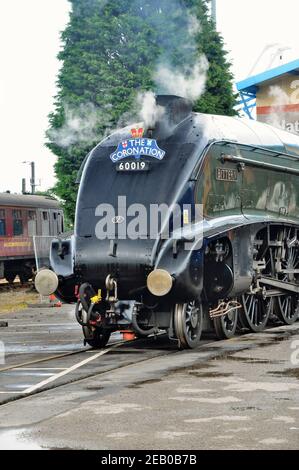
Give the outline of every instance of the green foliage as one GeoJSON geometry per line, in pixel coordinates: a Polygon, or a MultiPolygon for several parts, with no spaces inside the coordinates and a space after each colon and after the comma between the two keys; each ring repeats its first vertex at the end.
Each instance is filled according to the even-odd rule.
{"type": "Polygon", "coordinates": [[[54,192],[65,201],[65,211],[68,218],[73,219],[77,191],[78,187],[75,183],[77,172],[86,154],[109,130],[116,126],[121,116],[130,109],[138,92],[142,90],[156,90],[153,81],[155,66],[159,61],[166,62],[179,69],[192,64],[204,53],[209,61],[209,67],[205,94],[193,105],[195,111],[234,115],[235,96],[232,91],[232,78],[221,38],[209,17],[205,0],[89,0],[70,0],[72,7],[69,23],[62,34],[63,48],[59,54],[62,65],[58,79],[58,93],[55,104],[55,110],[50,116],[50,125],[47,145],[58,158],[55,167],[58,182],[54,192]],[[199,19],[202,28],[191,41],[188,31],[188,17],[181,4],[199,19]],[[76,119],[72,113],[77,109],[81,115],[80,123],[92,121],[92,132],[81,135],[76,119]],[[74,138],[68,139],[68,134],[74,134],[74,138]],[[66,139],[57,138],[62,133],[66,139]]]}
{"type": "MultiPolygon", "coordinates": [[[[47,189],[49,190],[41,191],[35,191],[35,195],[38,196],[43,196],[52,198],[56,199],[55,195],[52,189],[47,189]]],[[[32,193],[27,193],[30,194],[32,193]]]]}

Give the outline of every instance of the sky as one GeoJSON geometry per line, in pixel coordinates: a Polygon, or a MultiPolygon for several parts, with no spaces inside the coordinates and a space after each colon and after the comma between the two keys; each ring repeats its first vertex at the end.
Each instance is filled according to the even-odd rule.
{"type": "MultiPolygon", "coordinates": [[[[60,33],[68,22],[70,3],[66,0],[0,0],[0,137],[1,141],[0,152],[1,165],[0,174],[0,191],[20,192],[22,178],[26,177],[29,190],[30,164],[21,162],[36,161],[36,176],[40,186],[36,189],[43,190],[52,187],[55,181],[53,167],[56,158],[44,145],[49,113],[53,108],[53,98],[56,92],[56,79],[60,64],[56,57],[60,49],[60,33]]],[[[250,74],[259,72],[279,64],[280,54],[276,55],[279,48],[291,48],[282,52],[284,62],[299,58],[298,24],[299,12],[299,0],[276,1],[272,0],[217,0],[217,29],[223,36],[236,80],[244,79],[250,74]],[[261,60],[256,63],[262,53],[261,60]]]]}

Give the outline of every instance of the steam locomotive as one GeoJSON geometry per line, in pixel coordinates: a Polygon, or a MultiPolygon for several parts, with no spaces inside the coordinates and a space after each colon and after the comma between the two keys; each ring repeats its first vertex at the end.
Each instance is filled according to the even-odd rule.
{"type": "Polygon", "coordinates": [[[154,126],[137,125],[118,130],[95,147],[87,157],[81,170],[74,236],[67,240],[54,240],[51,249],[51,271],[41,271],[36,278],[37,289],[45,295],[54,292],[65,302],[76,303],[76,316],[83,329],[85,341],[93,347],[104,347],[112,332],[129,326],[139,336],[147,336],[166,329],[170,338],[176,340],[180,348],[195,348],[199,343],[202,331],[213,327],[220,338],[232,338],[238,325],[253,331],[262,331],[270,319],[288,324],[295,322],[299,315],[299,137],[264,124],[239,118],[193,113],[191,103],[177,96],[157,96],[160,117],[154,126]]]}

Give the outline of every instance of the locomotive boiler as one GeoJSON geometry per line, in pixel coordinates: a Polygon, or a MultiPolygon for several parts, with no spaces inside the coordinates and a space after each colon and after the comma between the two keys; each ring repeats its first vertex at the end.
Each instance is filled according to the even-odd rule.
{"type": "Polygon", "coordinates": [[[299,309],[299,137],[264,124],[239,118],[193,113],[191,104],[183,98],[172,96],[157,96],[157,104],[163,111],[155,125],[147,126],[143,123],[116,131],[94,148],[86,158],[81,171],[74,234],[69,240],[54,240],[51,249],[51,271],[41,271],[36,278],[36,288],[45,294],[55,292],[63,301],[76,304],[76,316],[83,329],[85,341],[93,347],[104,347],[112,332],[129,327],[139,336],[146,336],[163,330],[183,348],[195,348],[199,343],[202,330],[214,327],[219,338],[231,338],[239,325],[252,331],[263,331],[269,319],[290,324],[298,319],[299,309]]]}

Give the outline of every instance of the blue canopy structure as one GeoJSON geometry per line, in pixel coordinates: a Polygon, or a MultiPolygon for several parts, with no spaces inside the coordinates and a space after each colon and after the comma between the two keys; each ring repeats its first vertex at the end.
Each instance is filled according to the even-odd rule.
{"type": "Polygon", "coordinates": [[[245,112],[250,119],[254,119],[252,114],[252,110],[256,107],[256,96],[260,86],[272,81],[276,78],[286,74],[299,75],[299,59],[288,63],[274,68],[266,71],[262,73],[249,77],[247,79],[240,81],[236,83],[237,89],[240,94],[240,98],[239,105],[241,105],[241,109],[245,112]]]}

